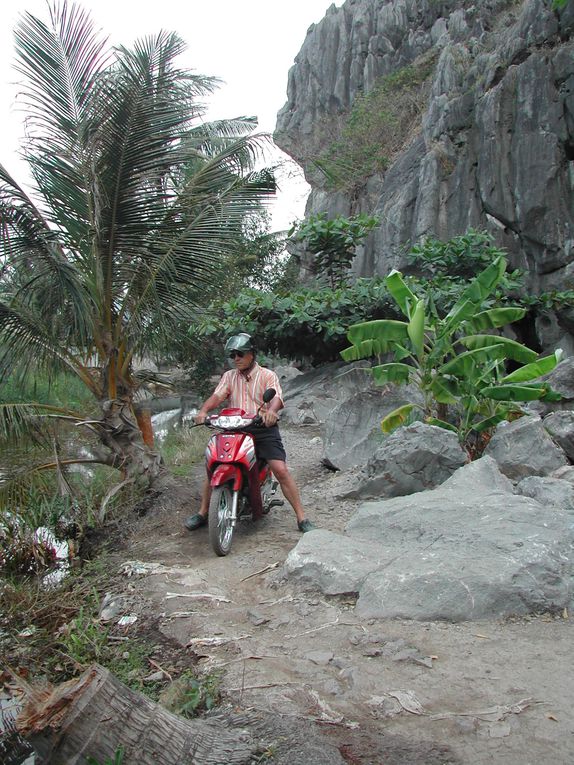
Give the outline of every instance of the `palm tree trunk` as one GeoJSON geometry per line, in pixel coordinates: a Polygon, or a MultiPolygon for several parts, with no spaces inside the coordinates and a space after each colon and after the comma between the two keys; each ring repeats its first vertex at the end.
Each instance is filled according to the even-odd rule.
{"type": "MultiPolygon", "coordinates": [[[[114,456],[113,461],[114,466],[122,471],[125,478],[133,478],[139,483],[147,482],[150,486],[160,474],[161,460],[161,455],[153,449],[153,436],[151,446],[146,443],[132,405],[127,401],[115,399],[101,402],[102,414],[100,433],[100,438],[103,444],[112,450],[114,456]]],[[[151,420],[149,425],[151,429],[151,420]]]]}
{"type": "Polygon", "coordinates": [[[46,692],[39,692],[28,689],[26,706],[15,723],[20,734],[29,741],[38,755],[51,765],[80,765],[92,758],[98,762],[113,761],[119,748],[124,750],[122,765],[221,765],[248,765],[262,748],[259,734],[245,727],[252,722],[257,726],[257,718],[251,721],[244,715],[228,715],[223,718],[187,720],[174,714],[123,684],[108,670],[98,665],[94,665],[80,677],[46,692]]]}

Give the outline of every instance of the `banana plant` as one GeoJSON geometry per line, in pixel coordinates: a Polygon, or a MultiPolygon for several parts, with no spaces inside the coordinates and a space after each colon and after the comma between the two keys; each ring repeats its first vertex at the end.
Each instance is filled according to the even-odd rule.
{"type": "Polygon", "coordinates": [[[500,255],[474,279],[444,317],[440,318],[427,295],[419,296],[413,292],[399,271],[394,270],[385,278],[386,285],[407,321],[379,320],[352,325],[346,334],[352,345],[341,353],[344,360],[351,361],[374,356],[392,357],[369,370],[377,384],[384,385],[388,383],[416,385],[423,396],[423,405],[407,404],[391,412],[380,424],[386,434],[413,419],[417,409],[421,410],[425,421],[457,432],[462,443],[467,443],[471,433],[489,432],[499,421],[524,414],[517,403],[535,400],[556,400],[560,396],[545,382],[531,382],[552,370],[561,359],[561,350],[539,360],[535,352],[522,344],[492,332],[522,318],[526,310],[521,307],[482,308],[505,273],[507,261],[500,255]],[[506,375],[506,362],[511,360],[521,365],[512,373],[506,375]]]}

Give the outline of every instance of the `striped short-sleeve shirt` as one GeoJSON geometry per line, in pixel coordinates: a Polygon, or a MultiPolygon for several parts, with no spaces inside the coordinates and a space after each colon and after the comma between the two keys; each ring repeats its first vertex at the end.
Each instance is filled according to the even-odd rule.
{"type": "Polygon", "coordinates": [[[248,413],[255,413],[263,405],[263,394],[267,388],[275,388],[276,396],[283,403],[282,390],[276,373],[255,363],[247,376],[236,369],[225,372],[215,390],[213,395],[222,396],[222,401],[229,398],[229,407],[242,409],[248,413]]]}

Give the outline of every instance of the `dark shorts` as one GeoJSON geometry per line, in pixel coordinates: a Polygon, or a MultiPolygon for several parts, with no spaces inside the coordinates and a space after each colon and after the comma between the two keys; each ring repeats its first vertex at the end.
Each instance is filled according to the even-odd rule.
{"type": "Polygon", "coordinates": [[[252,427],[247,430],[253,436],[255,443],[256,454],[259,459],[286,461],[286,453],[282,441],[278,426],[277,425],[270,427],[260,426],[252,427]]]}

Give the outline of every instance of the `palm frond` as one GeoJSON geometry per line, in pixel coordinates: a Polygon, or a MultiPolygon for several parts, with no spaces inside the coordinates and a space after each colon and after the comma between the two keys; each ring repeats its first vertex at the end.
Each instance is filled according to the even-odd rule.
{"type": "Polygon", "coordinates": [[[0,442],[4,441],[13,447],[20,442],[31,442],[35,444],[44,445],[52,439],[52,417],[63,419],[76,423],[83,421],[78,413],[64,408],[35,402],[27,403],[0,403],[0,442]]]}
{"type": "Polygon", "coordinates": [[[81,278],[64,252],[58,233],[52,230],[33,202],[0,164],[0,221],[1,225],[0,256],[6,268],[11,270],[12,296],[36,312],[38,322],[42,325],[53,323],[56,316],[60,317],[64,333],[61,339],[65,344],[67,338],[77,344],[83,344],[92,333],[90,318],[92,314],[91,298],[84,285],[81,278]]]}
{"type": "Polygon", "coordinates": [[[49,333],[49,328],[39,322],[37,316],[23,305],[9,305],[0,301],[0,381],[8,374],[16,370],[22,365],[44,366],[48,368],[65,368],[77,375],[97,395],[97,384],[84,368],[78,358],[60,342],[60,338],[49,333]]]}
{"type": "Polygon", "coordinates": [[[89,106],[94,83],[110,57],[106,39],[100,38],[88,13],[75,3],[70,5],[65,1],[51,7],[51,26],[29,13],[25,13],[15,32],[18,71],[25,76],[28,86],[23,93],[23,99],[28,111],[28,124],[35,134],[47,138],[61,149],[74,149],[71,140],[80,144],[86,110],[89,106]]]}

